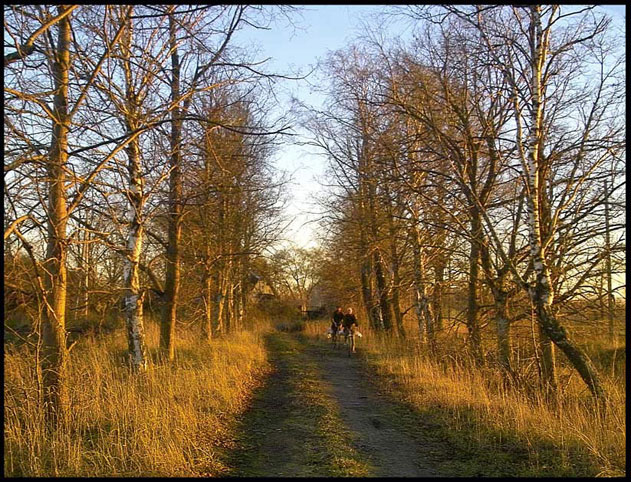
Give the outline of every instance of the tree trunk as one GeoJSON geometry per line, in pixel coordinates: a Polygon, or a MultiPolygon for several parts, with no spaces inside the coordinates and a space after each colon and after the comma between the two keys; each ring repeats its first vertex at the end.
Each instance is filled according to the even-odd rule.
{"type": "Polygon", "coordinates": [[[436,331],[441,331],[443,328],[443,303],[444,281],[445,262],[443,257],[441,254],[437,259],[434,266],[435,278],[435,282],[433,294],[434,318],[436,331]]]}
{"type": "MultiPolygon", "coordinates": [[[[144,336],[143,303],[139,280],[139,268],[143,237],[143,214],[144,206],[143,183],[139,139],[135,138],[127,147],[129,183],[128,197],[129,205],[128,217],[129,227],[124,264],[124,276],[125,290],[123,299],[126,315],[129,354],[132,368],[137,371],[147,369],[147,357],[144,336]]],[[[132,39],[132,30],[131,19],[127,18],[127,31],[123,38],[121,45],[126,62],[126,102],[127,110],[126,117],[127,129],[129,136],[138,128],[137,121],[138,108],[131,75],[132,68],[130,64],[132,39]]]]}
{"type": "Polygon", "coordinates": [[[370,256],[368,250],[365,231],[363,223],[360,223],[360,239],[359,248],[361,255],[360,278],[361,282],[362,298],[365,310],[368,317],[371,328],[376,331],[382,329],[382,325],[378,310],[375,310],[376,306],[374,300],[370,277],[372,269],[370,256]]]}
{"type": "Polygon", "coordinates": [[[83,244],[81,250],[82,278],[82,287],[83,295],[82,310],[84,318],[87,319],[89,315],[89,296],[90,282],[91,260],[91,254],[90,235],[88,229],[83,229],[83,244]]]}
{"type": "Polygon", "coordinates": [[[371,269],[369,257],[365,254],[363,255],[360,270],[360,275],[362,299],[366,315],[368,316],[370,325],[373,330],[378,330],[381,328],[378,320],[373,315],[373,298],[370,280],[370,273],[371,269]]]}
{"type": "Polygon", "coordinates": [[[506,372],[512,373],[511,350],[510,323],[508,315],[508,294],[504,291],[500,289],[494,293],[495,315],[499,363],[506,372]]]}
{"type": "MultiPolygon", "coordinates": [[[[67,251],[67,201],[65,165],[67,161],[67,138],[70,127],[70,119],[68,113],[68,95],[71,31],[69,14],[59,22],[58,42],[53,67],[53,77],[55,90],[54,101],[53,132],[47,168],[49,200],[48,213],[48,233],[45,268],[46,307],[42,325],[42,349],[41,366],[44,404],[47,421],[53,425],[64,424],[68,419],[70,408],[70,399],[68,389],[68,355],[65,324],[67,287],[67,271],[66,267],[67,251]]],[[[67,6],[57,6],[60,15],[67,11],[67,6]]]]}
{"type": "Polygon", "coordinates": [[[214,325],[214,331],[220,333],[224,331],[223,317],[224,296],[221,290],[221,286],[222,282],[219,275],[217,275],[213,284],[216,287],[214,291],[212,306],[212,318],[214,325]]]}
{"type": "Polygon", "coordinates": [[[611,345],[615,348],[616,346],[616,342],[614,322],[614,314],[615,302],[612,287],[612,274],[611,251],[609,201],[609,193],[607,179],[604,180],[605,201],[604,205],[605,213],[605,248],[606,252],[605,263],[605,269],[607,285],[606,300],[607,298],[607,309],[608,331],[611,345]]]}
{"type": "Polygon", "coordinates": [[[139,267],[143,237],[142,215],[144,203],[138,140],[133,140],[127,150],[129,158],[130,189],[128,195],[130,204],[129,209],[129,216],[130,220],[125,259],[124,274],[125,289],[124,300],[128,337],[129,353],[132,365],[135,370],[145,370],[147,362],[145,342],[144,338],[143,299],[140,288],[139,277],[139,267]]]}
{"type": "Polygon", "coordinates": [[[556,391],[557,387],[556,354],[551,340],[541,326],[539,324],[539,347],[541,354],[541,383],[545,393],[551,394],[556,391]]]}
{"type": "MultiPolygon", "coordinates": [[[[171,145],[169,199],[168,234],[168,243],[166,255],[165,307],[161,326],[160,339],[160,348],[168,357],[171,362],[175,356],[175,332],[180,282],[180,249],[181,227],[181,195],[182,189],[181,168],[182,123],[179,106],[174,108],[172,112],[171,145]]],[[[172,50],[171,57],[172,72],[171,77],[171,94],[174,101],[180,97],[180,67],[176,36],[177,27],[173,14],[169,18],[170,41],[172,50]]]]}
{"type": "Polygon", "coordinates": [[[478,211],[474,207],[471,210],[471,235],[472,237],[469,258],[469,273],[468,290],[467,315],[466,315],[470,349],[475,363],[481,365],[484,361],[481,344],[481,332],[478,317],[478,297],[480,249],[478,243],[482,235],[482,229],[478,211]]]}
{"type": "MultiPolygon", "coordinates": [[[[392,306],[396,323],[398,335],[405,339],[405,329],[403,323],[403,317],[400,306],[400,288],[401,281],[399,271],[398,260],[395,258],[393,258],[393,277],[392,300],[392,306]]],[[[394,255],[397,255],[396,250],[394,255]]]]}
{"type": "Polygon", "coordinates": [[[240,279],[236,284],[233,289],[233,302],[234,324],[235,330],[239,330],[242,326],[243,317],[242,304],[241,306],[242,296],[241,290],[242,288],[242,282],[240,279]]]}
{"type": "Polygon", "coordinates": [[[383,261],[380,253],[378,249],[373,250],[373,256],[376,282],[377,284],[377,296],[381,313],[381,318],[383,322],[383,327],[387,332],[391,332],[393,328],[391,307],[390,304],[383,266],[383,261]]]}
{"type": "Polygon", "coordinates": [[[224,309],[223,307],[224,320],[224,324],[226,332],[232,331],[234,327],[233,293],[234,284],[233,283],[233,256],[229,256],[227,261],[223,278],[224,280],[224,285],[222,289],[223,293],[224,309]]]}
{"type": "Polygon", "coordinates": [[[215,294],[213,290],[213,286],[218,286],[214,283],[211,262],[212,252],[209,234],[208,232],[205,237],[205,254],[204,277],[204,286],[203,297],[205,308],[205,313],[204,320],[202,323],[202,337],[209,342],[213,339],[213,311],[215,294]]]}
{"type": "MultiPolygon", "coordinates": [[[[205,251],[204,278],[204,292],[203,297],[205,305],[205,317],[202,323],[202,336],[206,341],[211,342],[213,335],[213,320],[216,319],[214,311],[216,294],[212,289],[218,287],[218,281],[217,276],[213,277],[213,270],[217,269],[211,261],[213,257],[212,242],[212,233],[209,227],[211,224],[207,222],[202,225],[205,227],[204,234],[205,251]]],[[[212,180],[213,168],[211,161],[213,149],[211,138],[211,130],[207,129],[205,133],[205,148],[204,157],[205,179],[205,200],[204,212],[200,213],[203,219],[212,210],[212,199],[211,195],[213,184],[212,180]]]]}
{"type": "Polygon", "coordinates": [[[535,285],[529,291],[541,329],[566,356],[585,382],[594,396],[599,399],[604,399],[604,393],[599,376],[589,357],[569,339],[564,328],[560,324],[554,315],[552,307],[553,295],[550,273],[543,247],[540,204],[540,198],[546,195],[544,182],[542,162],[540,158],[544,138],[543,129],[543,91],[541,83],[545,54],[541,21],[541,5],[531,5],[530,41],[532,78],[531,82],[532,96],[530,135],[527,160],[528,176],[528,187],[527,206],[530,250],[535,274],[535,285]]]}
{"type": "Polygon", "coordinates": [[[400,307],[400,286],[401,282],[399,270],[399,257],[397,247],[396,231],[394,225],[392,214],[388,213],[390,232],[391,262],[392,270],[392,307],[396,324],[398,335],[405,338],[405,330],[403,324],[403,318],[400,307]]]}
{"type": "MultiPolygon", "coordinates": [[[[248,295],[251,291],[250,274],[250,259],[247,254],[242,260],[241,265],[241,275],[239,295],[240,299],[240,309],[239,313],[240,323],[245,323],[246,321],[251,324],[251,320],[248,320],[248,295]]],[[[243,248],[245,252],[250,252],[251,248],[250,244],[250,234],[246,232],[244,239],[243,248]]]]}
{"type": "Polygon", "coordinates": [[[228,285],[223,300],[224,307],[223,308],[223,316],[224,314],[223,325],[226,333],[231,332],[233,327],[232,321],[233,317],[232,306],[232,302],[231,287],[232,286],[228,285]]]}
{"type": "Polygon", "coordinates": [[[424,249],[422,243],[420,232],[418,226],[413,227],[412,237],[414,270],[414,281],[416,304],[416,312],[419,331],[419,338],[421,342],[427,342],[431,350],[435,351],[435,339],[434,320],[430,301],[427,292],[425,261],[424,249]]]}
{"type": "Polygon", "coordinates": [[[381,314],[381,319],[384,331],[391,332],[393,326],[392,319],[392,313],[388,295],[388,290],[384,271],[383,260],[377,244],[379,239],[379,233],[376,216],[376,212],[374,186],[372,181],[368,187],[369,195],[369,216],[372,238],[372,245],[373,267],[375,276],[377,291],[376,296],[381,314]]]}
{"type": "Polygon", "coordinates": [[[212,340],[212,330],[213,308],[213,300],[212,281],[210,272],[206,269],[204,277],[204,297],[205,313],[204,320],[202,324],[202,337],[209,342],[212,340]]]}

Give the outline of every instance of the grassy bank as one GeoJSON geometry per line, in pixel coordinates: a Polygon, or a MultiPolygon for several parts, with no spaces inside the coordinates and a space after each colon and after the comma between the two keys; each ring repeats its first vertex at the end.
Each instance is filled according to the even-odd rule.
{"type": "MultiPolygon", "coordinates": [[[[596,410],[581,380],[566,367],[560,365],[559,370],[563,384],[557,407],[552,407],[531,391],[505,384],[497,370],[477,368],[447,356],[439,362],[431,358],[413,340],[387,339],[370,334],[369,330],[365,330],[364,337],[360,340],[359,353],[371,378],[388,396],[411,408],[406,415],[410,425],[432,433],[434,437],[444,440],[454,449],[454,456],[437,462],[442,475],[467,476],[620,476],[625,474],[625,405],[624,380],[619,377],[619,369],[613,378],[603,366],[604,382],[609,395],[609,410],[604,415],[596,410]]],[[[323,337],[326,324],[308,323],[307,332],[313,336],[323,337]]]]}
{"type": "MultiPolygon", "coordinates": [[[[175,364],[154,362],[146,374],[134,375],[125,367],[124,360],[127,341],[123,330],[101,338],[83,338],[71,351],[70,391],[72,398],[72,416],[68,429],[49,434],[45,432],[37,400],[37,384],[34,353],[28,346],[5,346],[4,413],[5,417],[4,474],[10,476],[187,476],[218,475],[226,470],[221,452],[234,442],[236,419],[244,412],[253,393],[270,369],[260,333],[246,332],[232,334],[206,345],[195,333],[179,334],[175,364]]],[[[154,357],[158,339],[158,327],[152,323],[148,327],[147,340],[154,357]]]]}

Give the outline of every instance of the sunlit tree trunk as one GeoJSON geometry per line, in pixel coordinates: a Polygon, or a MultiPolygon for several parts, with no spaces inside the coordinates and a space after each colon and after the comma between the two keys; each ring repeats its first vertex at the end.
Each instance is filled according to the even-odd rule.
{"type": "MultiPolygon", "coordinates": [[[[59,21],[58,39],[53,66],[53,79],[55,91],[53,103],[53,127],[51,144],[47,166],[49,203],[48,208],[48,235],[45,266],[46,307],[42,325],[42,347],[41,366],[43,389],[43,399],[48,420],[54,424],[64,424],[67,420],[70,409],[70,401],[68,389],[68,351],[66,345],[66,331],[65,327],[67,287],[67,218],[66,166],[68,154],[68,134],[70,127],[70,119],[68,113],[68,94],[70,59],[70,45],[71,37],[70,14],[59,21]]],[[[59,15],[63,14],[68,6],[58,6],[59,15]]]]}
{"type": "MultiPolygon", "coordinates": [[[[166,256],[165,307],[161,324],[160,341],[160,348],[167,356],[169,360],[173,360],[175,355],[175,332],[180,282],[180,249],[181,227],[181,207],[182,191],[181,166],[182,120],[180,114],[180,107],[176,106],[172,111],[171,134],[171,143],[169,195],[168,240],[166,256]]],[[[171,53],[171,92],[172,100],[176,101],[180,95],[180,61],[178,51],[176,35],[177,30],[175,17],[172,13],[169,17],[169,25],[171,53]]]]}
{"type": "Polygon", "coordinates": [[[224,298],[222,290],[223,282],[222,272],[217,269],[212,279],[213,292],[212,299],[212,316],[213,330],[216,332],[224,332],[223,316],[224,298]]]}
{"type": "Polygon", "coordinates": [[[372,329],[377,330],[381,329],[381,323],[379,317],[376,315],[370,278],[371,266],[370,258],[367,253],[363,253],[360,269],[360,275],[362,298],[364,308],[369,319],[370,325],[372,329]]]}
{"type": "MultiPolygon", "coordinates": [[[[90,289],[90,281],[92,268],[91,265],[91,238],[90,233],[87,229],[83,229],[81,252],[80,256],[82,280],[81,281],[81,290],[82,294],[81,311],[85,319],[87,319],[89,315],[90,289]]],[[[86,222],[89,222],[87,212],[86,214],[86,222]]]]}
{"type": "Polygon", "coordinates": [[[225,221],[225,203],[224,194],[220,192],[218,194],[217,231],[217,260],[213,269],[212,282],[213,289],[212,302],[212,321],[215,331],[220,332],[224,332],[224,303],[225,293],[224,289],[225,283],[225,245],[224,241],[225,221]]]}
{"type": "Polygon", "coordinates": [[[143,299],[139,279],[139,267],[143,238],[142,214],[144,207],[143,186],[138,141],[134,140],[130,144],[127,150],[129,161],[128,169],[130,180],[130,188],[128,194],[129,204],[129,216],[130,222],[126,250],[124,273],[125,292],[124,299],[128,337],[128,344],[132,367],[136,370],[146,370],[147,362],[146,350],[144,338],[143,299]]]}
{"type": "Polygon", "coordinates": [[[209,342],[213,339],[213,324],[215,303],[217,278],[212,275],[217,271],[213,270],[212,261],[211,262],[213,254],[211,244],[210,238],[207,234],[204,241],[205,245],[204,280],[203,294],[204,306],[204,319],[202,323],[202,337],[209,342]]]}
{"type": "Polygon", "coordinates": [[[400,306],[400,287],[401,283],[399,263],[399,255],[397,247],[397,231],[394,223],[393,214],[390,209],[388,213],[390,251],[392,274],[392,308],[397,330],[399,336],[405,337],[405,330],[403,324],[403,317],[400,306]]]}
{"type": "Polygon", "coordinates": [[[389,332],[392,330],[392,316],[390,304],[384,270],[384,264],[379,249],[373,249],[373,263],[377,288],[377,298],[379,301],[379,306],[384,329],[389,332]]]}
{"type": "Polygon", "coordinates": [[[391,240],[392,246],[392,271],[393,275],[392,298],[392,306],[398,334],[402,337],[405,337],[405,329],[403,323],[403,317],[400,306],[400,287],[401,281],[399,269],[399,263],[398,254],[396,246],[396,241],[393,237],[391,240]]]}
{"type": "Polygon", "coordinates": [[[416,313],[419,331],[419,337],[422,342],[427,342],[433,351],[435,348],[435,337],[434,322],[431,304],[427,291],[425,256],[423,245],[418,225],[412,228],[412,240],[414,271],[414,289],[416,305],[416,313]]]}
{"type": "MultiPolygon", "coordinates": [[[[208,268],[205,268],[204,277],[204,291],[203,295],[204,303],[204,320],[202,324],[202,337],[209,342],[213,339],[212,329],[213,309],[213,295],[211,274],[208,268]]],[[[211,256],[208,253],[207,251],[207,256],[211,256]]]]}
{"type": "Polygon", "coordinates": [[[539,339],[538,343],[540,352],[541,377],[541,381],[544,391],[551,393],[555,392],[557,388],[556,354],[553,343],[541,325],[539,325],[539,339]]]}
{"type": "MultiPolygon", "coordinates": [[[[209,342],[213,339],[213,320],[215,303],[217,280],[213,275],[217,271],[213,261],[213,248],[209,221],[201,224],[205,229],[203,230],[204,242],[204,282],[203,297],[205,309],[202,325],[202,337],[209,342]]],[[[204,172],[204,188],[205,192],[204,199],[205,202],[204,211],[212,211],[212,201],[211,194],[213,183],[213,164],[211,161],[213,149],[211,137],[213,131],[207,128],[205,131],[204,172]]],[[[204,218],[211,218],[205,213],[200,215],[204,218]]]]}
{"type": "Polygon", "coordinates": [[[596,398],[604,398],[604,392],[597,371],[589,358],[576,344],[572,342],[554,314],[552,306],[554,294],[552,290],[550,272],[546,260],[542,239],[540,198],[546,195],[545,188],[541,181],[545,179],[541,157],[544,137],[543,126],[543,94],[542,77],[547,45],[547,37],[543,34],[540,5],[531,5],[530,10],[530,22],[531,86],[530,131],[527,158],[528,188],[527,207],[530,251],[535,275],[535,284],[529,291],[535,307],[537,318],[542,330],[566,356],[579,373],[596,398]]]}
{"type": "Polygon", "coordinates": [[[443,329],[443,306],[444,278],[444,274],[446,266],[443,255],[438,255],[434,265],[435,283],[433,294],[433,300],[435,323],[436,330],[439,331],[443,329]]]}
{"type": "Polygon", "coordinates": [[[369,220],[371,228],[371,232],[373,241],[372,251],[373,263],[377,291],[376,295],[381,315],[381,319],[384,331],[391,332],[393,327],[392,318],[392,312],[390,304],[388,289],[385,274],[384,264],[378,244],[379,234],[377,222],[374,186],[371,182],[368,188],[369,194],[369,220]]]}
{"type": "Polygon", "coordinates": [[[230,332],[233,328],[233,321],[234,315],[232,302],[233,292],[232,274],[233,266],[233,256],[229,255],[224,265],[224,271],[222,277],[223,282],[222,285],[223,317],[223,325],[226,332],[230,332]]]}
{"type": "Polygon", "coordinates": [[[479,364],[484,363],[481,344],[481,330],[478,317],[478,301],[479,273],[479,267],[480,249],[478,243],[482,235],[482,228],[479,214],[475,208],[471,208],[471,244],[469,256],[469,275],[468,286],[466,324],[469,335],[469,344],[472,356],[474,361],[479,364]]]}
{"type": "MultiPolygon", "coordinates": [[[[143,176],[141,163],[139,139],[135,138],[128,145],[126,149],[128,160],[129,189],[127,195],[129,204],[128,213],[128,220],[129,224],[124,262],[124,281],[125,291],[123,297],[128,337],[128,345],[131,364],[134,370],[145,370],[147,366],[147,357],[144,336],[143,301],[139,279],[139,268],[143,239],[143,213],[144,209],[143,176]]],[[[138,127],[138,111],[137,98],[134,88],[132,74],[131,53],[133,34],[132,19],[128,17],[122,21],[127,22],[126,31],[122,38],[121,45],[121,52],[124,59],[124,66],[126,90],[125,102],[126,106],[125,118],[128,136],[132,134],[138,127]]]]}
{"type": "Polygon", "coordinates": [[[365,190],[363,181],[360,176],[358,215],[359,233],[359,251],[361,259],[360,266],[360,279],[361,283],[362,299],[366,313],[369,319],[369,324],[373,330],[379,330],[383,329],[378,303],[376,303],[371,282],[372,262],[367,238],[365,218],[365,199],[363,191],[365,190]]]}
{"type": "Polygon", "coordinates": [[[604,204],[605,216],[605,248],[606,252],[605,261],[605,271],[607,286],[606,298],[607,300],[607,309],[608,331],[610,342],[613,347],[616,347],[616,342],[614,322],[614,316],[615,302],[612,287],[612,273],[611,250],[611,237],[609,205],[609,191],[607,179],[605,179],[604,184],[605,200],[604,204]]]}
{"type": "MultiPolygon", "coordinates": [[[[253,320],[248,320],[248,294],[250,293],[252,286],[250,278],[250,259],[249,255],[244,255],[240,264],[241,266],[241,275],[240,282],[241,284],[239,292],[240,300],[239,322],[243,325],[246,321],[250,322],[253,320]]],[[[249,227],[245,229],[243,245],[244,252],[249,253],[251,250],[251,231],[249,227]]]]}

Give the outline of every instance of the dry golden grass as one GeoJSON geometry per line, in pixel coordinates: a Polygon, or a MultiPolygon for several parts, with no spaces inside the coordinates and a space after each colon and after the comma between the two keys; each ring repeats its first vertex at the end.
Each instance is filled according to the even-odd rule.
{"type": "MultiPolygon", "coordinates": [[[[221,453],[232,443],[235,417],[245,410],[248,399],[269,367],[259,332],[240,332],[205,344],[194,334],[182,334],[178,340],[176,361],[172,364],[155,362],[145,374],[133,375],[124,365],[126,343],[125,332],[121,331],[101,339],[85,338],[72,350],[70,386],[72,397],[72,417],[67,430],[46,433],[37,401],[37,385],[34,354],[25,347],[5,347],[5,427],[4,476],[185,476],[218,475],[224,470],[221,453]]],[[[148,347],[156,347],[158,343],[158,327],[150,322],[148,329],[148,347]]]]}
{"type": "MultiPolygon", "coordinates": [[[[522,475],[547,475],[620,476],[625,474],[626,441],[625,428],[625,407],[626,403],[624,377],[612,370],[602,370],[608,397],[608,410],[604,416],[596,409],[584,384],[576,374],[562,363],[564,357],[559,353],[559,377],[563,382],[556,409],[547,403],[531,389],[520,388],[504,383],[498,370],[492,368],[476,369],[464,362],[462,357],[453,356],[443,348],[441,363],[433,360],[411,335],[405,340],[375,336],[365,325],[361,330],[365,336],[359,340],[359,349],[369,367],[378,374],[379,383],[421,411],[441,418],[457,441],[472,447],[480,444],[492,450],[494,444],[506,447],[506,443],[527,448],[530,465],[522,475]],[[552,458],[555,467],[546,466],[552,458]]],[[[327,323],[308,323],[306,333],[322,337],[327,323]]],[[[597,348],[608,346],[605,341],[596,339],[591,336],[588,347],[593,359],[597,348]]],[[[451,350],[462,347],[459,339],[453,339],[451,350]]],[[[443,346],[449,337],[445,335],[443,346]]]]}

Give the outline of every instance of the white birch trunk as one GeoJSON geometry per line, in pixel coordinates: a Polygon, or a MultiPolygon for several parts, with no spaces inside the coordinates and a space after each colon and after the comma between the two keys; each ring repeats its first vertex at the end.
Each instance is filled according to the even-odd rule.
{"type": "Polygon", "coordinates": [[[125,286],[124,303],[128,336],[129,353],[132,365],[135,370],[145,370],[147,366],[144,338],[143,297],[140,292],[139,275],[139,267],[143,238],[142,216],[143,204],[142,181],[140,177],[139,162],[137,155],[137,144],[135,140],[129,150],[134,152],[134,158],[130,157],[129,170],[130,174],[129,211],[129,228],[127,240],[124,270],[124,278],[125,286]]]}
{"type": "MultiPolygon", "coordinates": [[[[144,338],[143,297],[141,293],[139,279],[139,267],[143,238],[143,210],[144,206],[143,183],[138,139],[136,138],[127,146],[129,183],[128,198],[129,203],[128,214],[129,227],[125,252],[124,269],[124,306],[126,317],[126,324],[128,335],[128,346],[131,365],[134,370],[146,370],[147,366],[146,348],[144,338]]],[[[121,46],[126,57],[125,61],[127,118],[127,126],[129,133],[135,131],[137,121],[136,117],[138,108],[132,84],[130,58],[130,48],[132,40],[132,28],[131,19],[127,19],[128,25],[121,46]]]]}
{"type": "Polygon", "coordinates": [[[542,30],[541,5],[531,5],[530,10],[530,40],[531,96],[530,127],[527,157],[527,181],[528,185],[527,208],[530,249],[535,275],[535,285],[528,290],[534,304],[539,324],[544,333],[560,348],[580,374],[594,396],[600,399],[604,399],[604,392],[595,368],[585,353],[570,341],[565,330],[558,322],[553,312],[552,306],[554,294],[552,290],[550,272],[546,262],[541,229],[540,197],[547,195],[543,183],[544,168],[542,164],[543,128],[543,98],[544,90],[541,82],[547,47],[547,38],[542,30]]]}
{"type": "Polygon", "coordinates": [[[426,274],[425,267],[424,251],[418,226],[413,227],[413,250],[414,272],[414,289],[416,305],[415,310],[418,324],[420,341],[424,343],[429,342],[430,346],[434,347],[434,337],[433,316],[427,290],[425,279],[426,274]]]}

